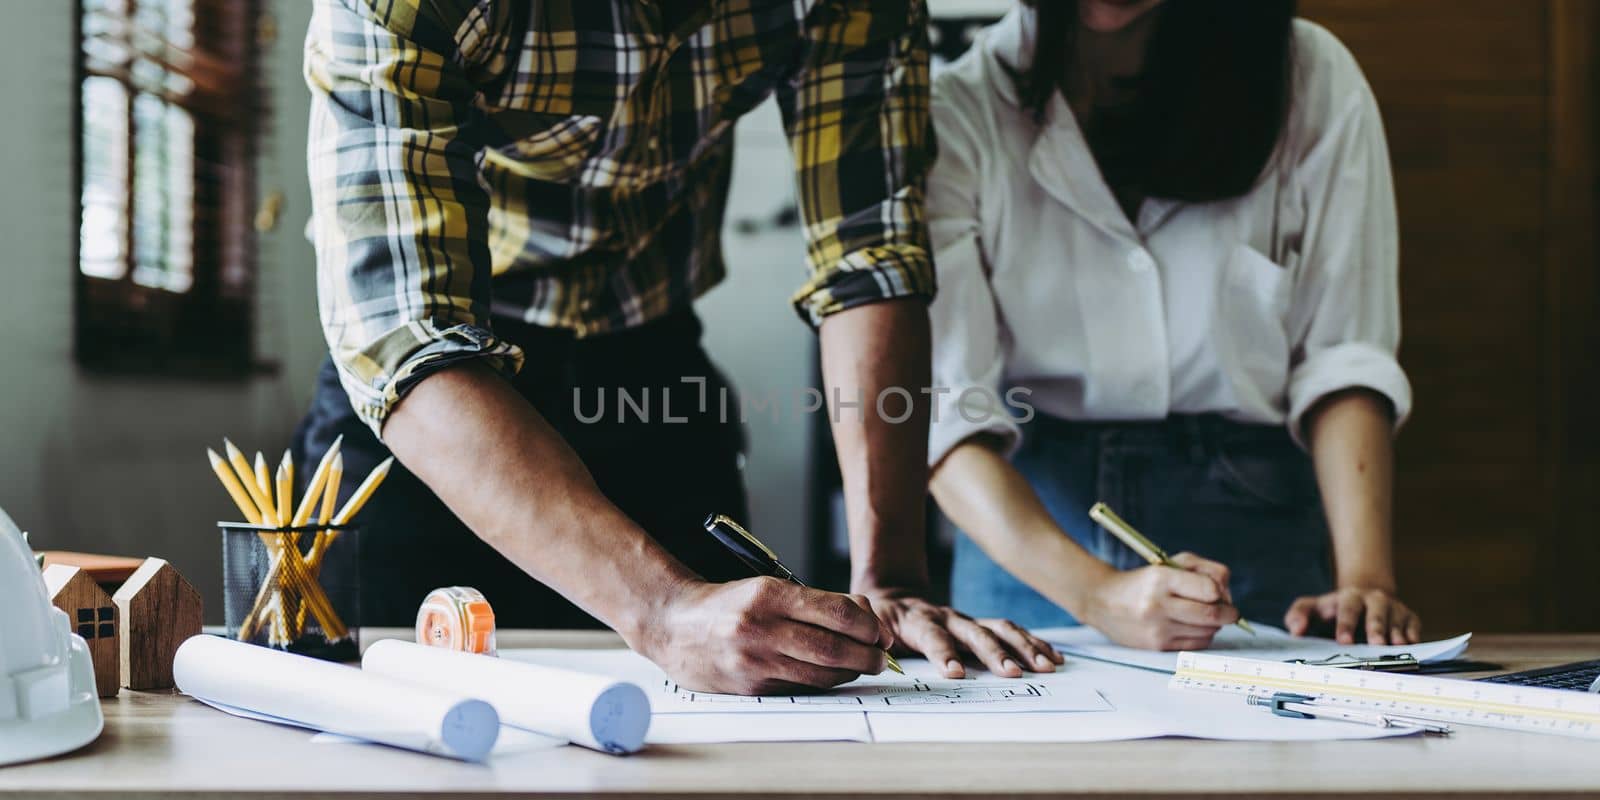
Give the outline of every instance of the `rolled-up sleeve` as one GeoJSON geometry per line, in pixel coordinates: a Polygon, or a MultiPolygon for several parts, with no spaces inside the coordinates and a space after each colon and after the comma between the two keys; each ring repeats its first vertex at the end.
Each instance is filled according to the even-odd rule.
{"type": "Polygon", "coordinates": [[[522,352],[494,336],[489,325],[488,195],[478,182],[476,159],[480,150],[471,131],[476,96],[454,39],[454,31],[491,25],[480,6],[472,19],[447,19],[441,9],[452,5],[411,0],[317,0],[305,47],[305,76],[312,95],[308,156],[313,205],[312,236],[317,254],[319,305],[325,337],[355,411],[377,433],[403,393],[433,371],[469,359],[481,359],[502,372],[514,372],[521,365],[522,352]]]}
{"type": "Polygon", "coordinates": [[[1326,135],[1305,158],[1300,172],[1308,216],[1291,314],[1292,329],[1297,335],[1290,374],[1288,427],[1292,437],[1305,446],[1303,424],[1305,414],[1329,393],[1363,387],[1385,396],[1392,405],[1396,430],[1408,418],[1412,405],[1411,386],[1396,357],[1401,332],[1398,278],[1398,240],[1394,192],[1384,131],[1376,101],[1364,81],[1349,98],[1326,135]]]}
{"type": "Polygon", "coordinates": [[[928,193],[928,218],[940,290],[930,307],[935,401],[930,424],[929,465],[936,465],[954,448],[977,433],[997,436],[1008,455],[1021,443],[1020,429],[1000,400],[1006,354],[1000,317],[983,256],[979,210],[980,172],[977,166],[981,151],[979,141],[968,128],[962,93],[941,91],[933,110],[934,127],[941,144],[941,157],[930,174],[928,193]]]}
{"type": "Polygon", "coordinates": [[[797,311],[815,327],[830,314],[864,304],[902,297],[932,298],[935,284],[923,208],[924,181],[935,149],[929,125],[929,75],[926,9],[923,0],[845,0],[818,8],[809,24],[807,53],[796,77],[777,92],[796,167],[800,211],[804,225],[811,278],[793,297],[797,311]]]}

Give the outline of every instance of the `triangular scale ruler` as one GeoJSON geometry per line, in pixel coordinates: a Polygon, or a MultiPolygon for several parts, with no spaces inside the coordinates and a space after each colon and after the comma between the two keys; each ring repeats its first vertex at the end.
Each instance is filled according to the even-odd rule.
{"type": "Polygon", "coordinates": [[[1185,652],[1180,654],[1170,688],[1262,696],[1285,692],[1310,696],[1320,703],[1377,713],[1454,723],[1600,739],[1600,694],[1374,671],[1321,667],[1281,662],[1185,652]]]}

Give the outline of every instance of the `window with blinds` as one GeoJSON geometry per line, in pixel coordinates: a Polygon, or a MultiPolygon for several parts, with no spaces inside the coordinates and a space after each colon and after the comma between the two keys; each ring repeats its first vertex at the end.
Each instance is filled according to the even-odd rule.
{"type": "Polygon", "coordinates": [[[266,108],[258,58],[262,0],[79,0],[79,76],[78,159],[80,191],[76,349],[80,364],[105,370],[188,375],[240,375],[251,370],[256,247],[252,223],[258,131],[266,108]]]}

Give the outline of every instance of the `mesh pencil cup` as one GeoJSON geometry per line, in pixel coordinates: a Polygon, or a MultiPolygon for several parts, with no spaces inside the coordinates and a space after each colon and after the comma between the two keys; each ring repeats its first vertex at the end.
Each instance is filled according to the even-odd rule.
{"type": "Polygon", "coordinates": [[[359,558],[360,529],[351,526],[321,525],[287,528],[219,521],[222,537],[225,628],[231,639],[334,661],[359,660],[358,636],[360,599],[359,558]]]}

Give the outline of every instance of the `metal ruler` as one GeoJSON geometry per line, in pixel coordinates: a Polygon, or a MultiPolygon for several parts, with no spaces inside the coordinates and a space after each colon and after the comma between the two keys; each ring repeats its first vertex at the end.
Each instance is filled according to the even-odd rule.
{"type": "Polygon", "coordinates": [[[1265,696],[1284,691],[1312,696],[1320,703],[1373,712],[1456,723],[1600,739],[1600,694],[1361,670],[1340,669],[1190,652],[1181,653],[1170,688],[1265,696]]]}

